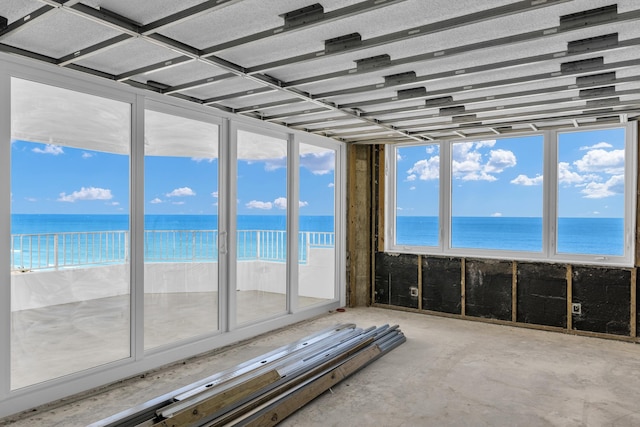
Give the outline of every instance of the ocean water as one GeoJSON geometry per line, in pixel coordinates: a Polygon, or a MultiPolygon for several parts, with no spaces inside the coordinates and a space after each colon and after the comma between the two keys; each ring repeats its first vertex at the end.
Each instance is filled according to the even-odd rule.
{"type": "MultiPolygon", "coordinates": [[[[115,215],[13,214],[11,218],[11,235],[12,264],[15,269],[28,270],[128,262],[129,257],[129,215],[115,215]]],[[[183,262],[194,261],[203,262],[218,261],[218,217],[211,215],[145,215],[144,252],[145,260],[151,262],[183,262]]],[[[286,217],[274,215],[240,215],[237,219],[236,254],[239,261],[261,259],[279,262],[285,262],[287,256],[286,227],[286,217]]],[[[300,216],[300,231],[298,239],[300,263],[306,262],[308,247],[331,247],[335,244],[334,229],[334,218],[330,216],[300,216]]]]}
{"type": "MultiPolygon", "coordinates": [[[[504,250],[542,252],[542,218],[490,217],[453,217],[452,221],[451,242],[453,248],[470,248],[504,250]]],[[[622,218],[560,218],[558,222],[558,234],[557,249],[559,253],[608,255],[615,256],[622,256],[624,252],[624,224],[622,218]]],[[[396,243],[400,245],[438,246],[438,217],[422,217],[400,216],[396,220],[396,243]]]]}
{"type": "MultiPolygon", "coordinates": [[[[13,214],[11,225],[12,266],[16,269],[30,270],[83,265],[121,263],[129,260],[128,215],[75,215],[13,214]]],[[[217,216],[193,215],[146,215],[145,220],[144,247],[145,260],[151,262],[217,261],[218,253],[217,216]]],[[[452,221],[452,247],[537,252],[542,251],[542,218],[472,217],[454,217],[452,221]]],[[[560,218],[558,226],[558,252],[565,253],[623,256],[623,220],[615,218],[560,218]]],[[[286,217],[274,215],[241,215],[237,217],[236,256],[239,261],[262,259],[284,263],[287,256],[286,217]]],[[[330,216],[301,216],[298,242],[300,263],[306,262],[308,247],[334,247],[334,218],[330,216]]],[[[438,242],[438,218],[399,216],[397,220],[397,244],[415,246],[436,246],[438,242]]]]}

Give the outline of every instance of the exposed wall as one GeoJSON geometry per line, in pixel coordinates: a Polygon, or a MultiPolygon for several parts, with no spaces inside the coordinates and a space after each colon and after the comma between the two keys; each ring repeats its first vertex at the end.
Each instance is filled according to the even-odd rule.
{"type": "MultiPolygon", "coordinates": [[[[384,199],[384,145],[372,148],[372,165],[368,171],[372,186],[373,233],[368,236],[374,253],[370,267],[374,272],[370,285],[372,290],[371,301],[378,306],[519,326],[635,341],[640,320],[636,307],[636,268],[622,268],[501,260],[429,256],[406,253],[400,254],[383,253],[384,219],[383,213],[384,199]],[[580,313],[573,312],[574,304],[580,304],[580,313]]],[[[636,266],[640,265],[640,253],[636,250],[636,266]]],[[[358,281],[350,286],[362,287],[362,283],[358,281]]],[[[640,242],[640,229],[638,229],[636,244],[640,242]]],[[[351,174],[363,174],[363,171],[353,170],[351,174]]]]}

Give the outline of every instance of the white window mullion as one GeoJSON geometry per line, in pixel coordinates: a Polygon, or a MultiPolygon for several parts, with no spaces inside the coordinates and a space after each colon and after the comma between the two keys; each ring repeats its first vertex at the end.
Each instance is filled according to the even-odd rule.
{"type": "Polygon", "coordinates": [[[288,313],[295,313],[298,309],[298,278],[299,274],[298,267],[299,250],[298,246],[299,226],[299,190],[300,186],[299,177],[299,143],[296,139],[294,134],[289,134],[288,139],[287,172],[288,180],[287,193],[287,200],[291,201],[287,205],[287,285],[286,289],[287,307],[288,313]]]}
{"type": "MultiPolygon", "coordinates": [[[[0,201],[0,243],[0,260],[10,260],[11,222],[11,190],[10,186],[11,162],[11,117],[10,78],[0,67],[0,201]]],[[[11,358],[11,334],[11,286],[0,286],[0,401],[9,395],[11,370],[10,362],[11,358]]],[[[1,262],[0,267],[0,283],[11,284],[11,268],[9,262],[1,262]]]]}
{"type": "Polygon", "coordinates": [[[130,263],[131,321],[131,356],[135,359],[143,358],[144,351],[144,222],[144,130],[145,102],[143,96],[137,95],[136,100],[132,106],[131,148],[130,161],[131,166],[130,175],[130,243],[131,258],[130,263]]]}

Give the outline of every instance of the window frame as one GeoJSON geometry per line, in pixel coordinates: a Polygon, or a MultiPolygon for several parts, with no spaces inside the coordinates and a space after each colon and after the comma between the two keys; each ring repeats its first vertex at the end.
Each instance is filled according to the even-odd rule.
{"type": "Polygon", "coordinates": [[[550,130],[538,132],[527,132],[504,135],[496,135],[496,139],[510,139],[516,137],[543,136],[542,225],[542,252],[469,248],[455,248],[451,247],[452,201],[452,152],[454,143],[478,141],[487,137],[474,137],[396,144],[387,149],[385,155],[385,222],[384,226],[385,244],[384,251],[391,253],[411,253],[427,255],[484,258],[508,260],[633,267],[635,260],[635,239],[637,171],[637,121],[622,123],[550,130]],[[560,134],[611,129],[623,128],[625,132],[625,163],[624,213],[624,252],[622,256],[610,256],[587,254],[557,253],[558,193],[558,139],[560,134]],[[435,145],[439,145],[440,161],[439,215],[438,246],[396,244],[397,207],[397,164],[398,148],[435,145]]]}

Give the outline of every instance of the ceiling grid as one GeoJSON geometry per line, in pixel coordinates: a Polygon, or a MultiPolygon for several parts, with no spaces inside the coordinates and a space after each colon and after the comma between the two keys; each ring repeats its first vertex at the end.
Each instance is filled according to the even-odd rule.
{"type": "Polygon", "coordinates": [[[191,0],[178,2],[167,0],[29,0],[0,3],[0,50],[87,73],[211,107],[323,135],[348,143],[393,143],[514,133],[555,128],[587,126],[594,123],[623,121],[640,117],[640,3],[636,0],[494,0],[479,2],[460,0],[278,0],[191,0]]]}

